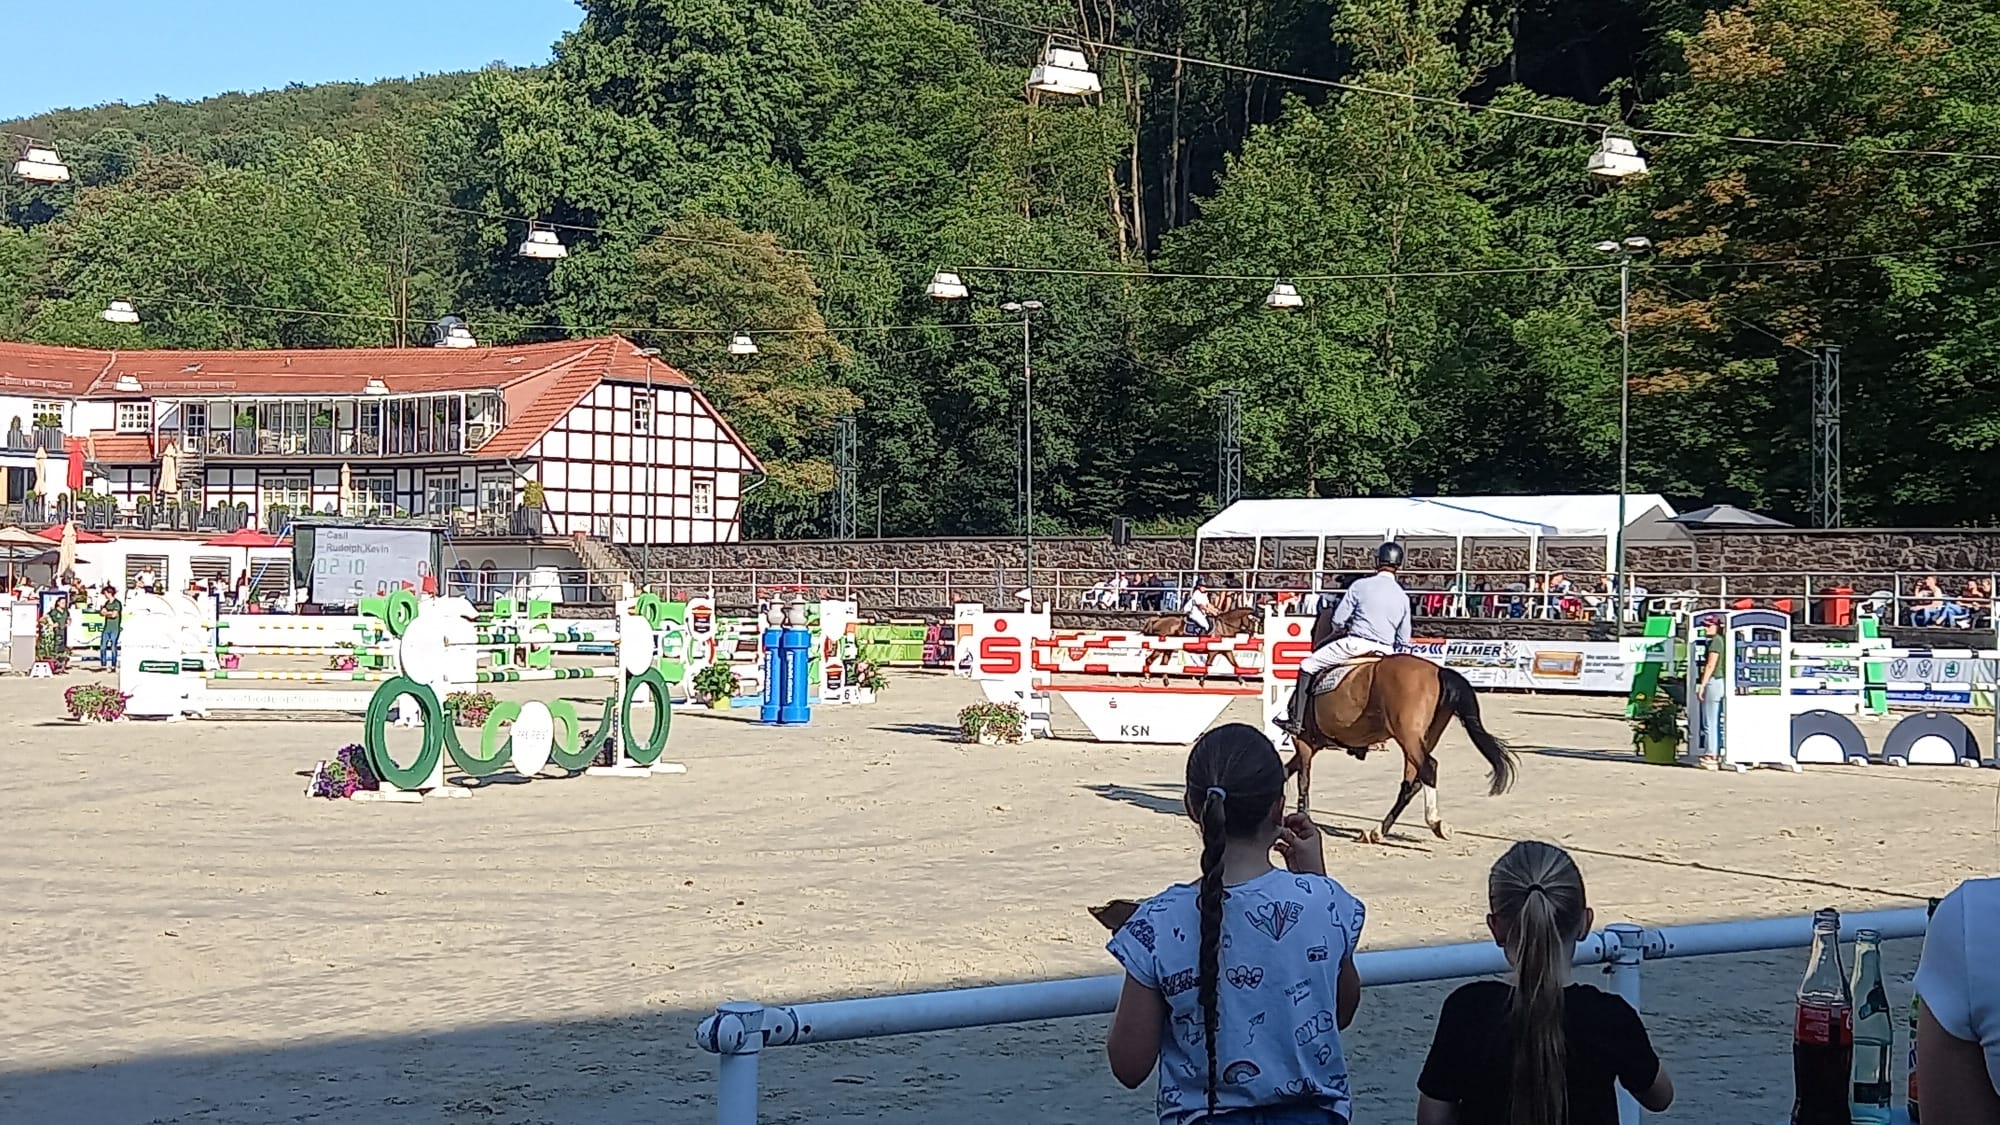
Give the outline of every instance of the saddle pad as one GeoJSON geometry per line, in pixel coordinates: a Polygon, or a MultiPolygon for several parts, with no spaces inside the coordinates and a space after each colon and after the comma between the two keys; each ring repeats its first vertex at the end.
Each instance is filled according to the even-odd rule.
{"type": "Polygon", "coordinates": [[[1379,662],[1382,658],[1381,654],[1363,655],[1351,661],[1335,665],[1319,678],[1315,685],[1313,693],[1315,697],[1332,692],[1356,668],[1371,666],[1379,662]]]}

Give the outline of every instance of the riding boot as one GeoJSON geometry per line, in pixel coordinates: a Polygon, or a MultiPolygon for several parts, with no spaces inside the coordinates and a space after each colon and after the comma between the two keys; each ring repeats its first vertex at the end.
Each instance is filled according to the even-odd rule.
{"type": "Polygon", "coordinates": [[[1289,702],[1287,715],[1276,720],[1275,725],[1283,732],[1296,736],[1303,736],[1306,712],[1313,694],[1313,686],[1319,675],[1315,673],[1311,675],[1301,675],[1289,702]]]}

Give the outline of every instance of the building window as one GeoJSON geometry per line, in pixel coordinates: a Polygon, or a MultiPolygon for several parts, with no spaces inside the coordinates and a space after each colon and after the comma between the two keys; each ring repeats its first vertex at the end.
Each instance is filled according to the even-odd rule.
{"type": "Polygon", "coordinates": [[[33,425],[37,428],[59,428],[62,424],[62,403],[55,401],[33,401],[32,406],[33,425]]]}
{"type": "Polygon", "coordinates": [[[152,402],[118,402],[115,408],[115,429],[118,434],[144,434],[150,432],[152,417],[152,402]]]}
{"type": "Polygon", "coordinates": [[[309,477],[298,476],[294,477],[266,477],[261,482],[261,491],[263,510],[268,513],[276,506],[283,506],[293,513],[310,511],[311,482],[309,477]]]}
{"type": "Polygon", "coordinates": [[[364,477],[353,481],[353,502],[357,509],[356,514],[363,516],[383,516],[392,514],[395,507],[394,479],[387,477],[364,477]]]}
{"type": "Polygon", "coordinates": [[[695,518],[710,518],[714,515],[715,482],[711,479],[696,479],[691,482],[692,487],[691,513],[695,518]]]}
{"type": "Polygon", "coordinates": [[[425,494],[427,515],[441,515],[449,513],[457,509],[459,496],[459,479],[456,475],[427,477],[425,484],[425,494]]]}
{"type": "Polygon", "coordinates": [[[632,434],[645,436],[650,434],[653,419],[654,401],[650,394],[634,393],[632,401],[632,434]]]}

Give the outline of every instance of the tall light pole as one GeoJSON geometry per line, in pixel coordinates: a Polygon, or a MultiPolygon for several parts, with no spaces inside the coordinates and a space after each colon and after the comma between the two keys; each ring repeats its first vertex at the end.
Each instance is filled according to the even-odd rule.
{"type": "Polygon", "coordinates": [[[1614,618],[1617,637],[1623,637],[1627,608],[1626,531],[1629,482],[1630,360],[1630,332],[1629,299],[1631,266],[1634,260],[1651,252],[1653,244],[1644,236],[1631,236],[1619,241],[1606,240],[1596,243],[1594,248],[1600,252],[1618,256],[1620,277],[1620,331],[1621,345],[1617,525],[1615,536],[1614,618]]]}
{"type": "Polygon", "coordinates": [[[1023,479],[1024,539],[1026,586],[1031,592],[1034,588],[1033,476],[1032,379],[1032,319],[1034,314],[1043,310],[1044,306],[1040,301],[1008,301],[1000,306],[1001,311],[1021,316],[1023,352],[1022,357],[1024,396],[1023,440],[1023,479]]]}

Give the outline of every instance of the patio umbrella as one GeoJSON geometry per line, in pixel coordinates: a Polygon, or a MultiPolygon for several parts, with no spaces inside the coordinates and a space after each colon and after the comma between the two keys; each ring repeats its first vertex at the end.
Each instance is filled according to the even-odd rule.
{"type": "Polygon", "coordinates": [[[245,528],[203,542],[203,546],[237,548],[262,549],[283,547],[291,545],[291,540],[253,528],[245,528]]]}
{"type": "Polygon", "coordinates": [[[9,492],[9,472],[4,468],[0,468],[0,506],[9,503],[11,499],[9,492]]]}
{"type": "Polygon", "coordinates": [[[344,516],[348,513],[352,488],[352,480],[351,465],[343,463],[340,469],[339,480],[339,498],[338,513],[344,516]]]}
{"type": "Polygon", "coordinates": [[[38,446],[34,458],[35,477],[34,492],[46,499],[52,496],[52,482],[49,472],[49,461],[46,449],[38,446]]]}
{"type": "Polygon", "coordinates": [[[69,447],[67,461],[66,485],[69,492],[78,492],[84,489],[86,480],[85,455],[82,443],[79,441],[69,447]]]}
{"type": "Polygon", "coordinates": [[[76,555],[77,539],[74,522],[68,522],[63,525],[64,529],[59,548],[59,557],[56,573],[59,578],[73,571],[77,561],[76,555]]]}
{"type": "Polygon", "coordinates": [[[171,496],[178,493],[181,468],[178,442],[169,441],[162,450],[160,464],[160,492],[164,495],[171,496]]]}
{"type": "Polygon", "coordinates": [[[47,548],[49,541],[34,533],[28,532],[21,527],[0,527],[0,549],[27,549],[42,550],[47,548]]]}
{"type": "Polygon", "coordinates": [[[33,534],[46,543],[58,543],[67,535],[73,536],[75,542],[86,544],[111,543],[110,538],[86,529],[75,528],[72,522],[43,529],[33,534]]]}
{"type": "Polygon", "coordinates": [[[1665,522],[1694,527],[1763,527],[1784,528],[1792,526],[1786,522],[1728,504],[1720,504],[1706,507],[1670,518],[1665,522]]]}

